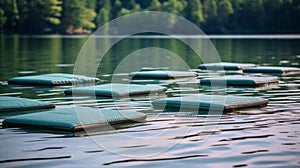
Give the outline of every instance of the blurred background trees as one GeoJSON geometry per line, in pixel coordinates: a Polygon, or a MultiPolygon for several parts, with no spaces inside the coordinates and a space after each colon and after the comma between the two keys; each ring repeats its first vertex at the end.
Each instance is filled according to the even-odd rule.
{"type": "MultiPolygon", "coordinates": [[[[212,34],[253,34],[284,33],[300,33],[300,25],[299,21],[300,15],[300,0],[146,0],[52,0],[0,0],[0,30],[5,33],[21,33],[30,34],[53,33],[65,33],[69,34],[78,33],[89,33],[98,28],[107,22],[120,16],[140,11],[160,11],[167,12],[181,16],[191,21],[202,29],[205,33],[212,34]]],[[[170,20],[167,24],[174,24],[170,20]]]]}

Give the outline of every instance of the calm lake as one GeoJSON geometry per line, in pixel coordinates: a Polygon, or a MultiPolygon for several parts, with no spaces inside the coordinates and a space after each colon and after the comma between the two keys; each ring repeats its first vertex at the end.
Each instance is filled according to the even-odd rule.
{"type": "MultiPolygon", "coordinates": [[[[114,72],[124,57],[139,49],[149,47],[158,47],[171,51],[176,54],[189,65],[191,71],[196,71],[199,77],[184,80],[164,81],[158,84],[168,87],[166,94],[160,95],[141,96],[118,100],[106,99],[92,99],[88,96],[76,97],[65,96],[63,92],[66,86],[53,88],[43,87],[15,86],[7,85],[7,80],[11,77],[50,73],[73,73],[74,66],[78,53],[89,36],[61,36],[57,35],[41,36],[0,35],[0,95],[15,96],[53,102],[59,108],[71,106],[78,104],[83,106],[133,109],[147,114],[147,122],[143,123],[121,126],[115,130],[100,131],[86,137],[84,133],[73,134],[48,132],[39,130],[16,128],[0,128],[0,167],[133,167],[233,167],[300,167],[300,75],[280,76],[280,85],[255,88],[210,88],[199,86],[199,79],[209,76],[207,72],[197,70],[197,66],[202,62],[188,46],[175,39],[157,36],[153,39],[149,36],[124,39],[112,47],[100,64],[96,76],[101,79],[103,83],[109,83],[114,72]],[[246,109],[219,115],[210,116],[196,112],[177,113],[173,111],[163,112],[152,107],[150,102],[159,97],[169,97],[193,94],[194,90],[201,93],[221,92],[232,95],[257,96],[269,99],[268,107],[246,109]]],[[[287,66],[300,67],[300,36],[212,36],[211,40],[224,62],[251,63],[262,65],[287,66]]],[[[0,113],[0,122],[6,117],[25,113],[17,112],[13,113],[0,113]]],[[[128,72],[119,72],[118,76],[126,81],[128,77],[128,72]]],[[[152,64],[157,67],[164,67],[164,60],[152,64]]],[[[138,65],[148,60],[136,59],[138,65]]],[[[241,74],[242,72],[236,71],[229,74],[241,74]]],[[[211,72],[217,74],[220,72],[211,72]]]]}

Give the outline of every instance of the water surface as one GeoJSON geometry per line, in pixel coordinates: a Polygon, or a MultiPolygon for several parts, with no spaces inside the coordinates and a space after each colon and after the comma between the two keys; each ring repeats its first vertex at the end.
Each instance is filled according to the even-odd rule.
{"type": "MultiPolygon", "coordinates": [[[[254,88],[220,88],[196,87],[200,78],[206,77],[209,73],[196,70],[197,66],[201,61],[191,49],[178,40],[163,37],[151,38],[137,37],[123,40],[113,47],[101,62],[97,75],[105,83],[109,82],[112,74],[120,61],[127,55],[138,49],[148,47],[159,47],[167,49],[175,53],[188,63],[192,71],[198,72],[198,77],[181,81],[168,81],[160,84],[169,88],[166,94],[134,97],[127,99],[121,99],[114,102],[110,99],[100,99],[94,100],[87,96],[75,97],[64,96],[63,91],[66,87],[49,88],[45,87],[19,87],[7,85],[7,81],[10,77],[59,72],[66,73],[73,73],[74,64],[78,53],[87,39],[86,36],[15,36],[0,35],[0,58],[0,94],[30,98],[53,102],[59,108],[71,106],[75,103],[85,106],[135,109],[148,115],[146,123],[122,126],[115,130],[102,131],[90,136],[48,132],[37,130],[13,128],[0,128],[0,161],[1,167],[29,166],[50,167],[82,167],[87,165],[94,167],[170,167],[182,165],[188,167],[215,167],[219,166],[228,167],[299,167],[300,145],[299,133],[300,115],[300,76],[281,76],[279,85],[254,88]],[[208,116],[201,113],[189,112],[185,113],[165,112],[152,108],[151,101],[160,97],[187,95],[196,91],[202,93],[221,92],[234,95],[259,96],[271,100],[267,107],[241,110],[217,116],[208,116]]],[[[247,37],[228,37],[216,36],[211,39],[223,61],[231,62],[252,63],[263,65],[290,66],[299,67],[300,57],[300,39],[291,37],[287,38],[270,36],[257,38],[247,37]]],[[[6,117],[22,113],[0,113],[1,120],[6,117]]],[[[162,62],[157,61],[157,66],[163,66],[162,62]]],[[[229,72],[233,74],[239,74],[242,72],[229,72]]],[[[126,78],[127,74],[122,74],[126,78]]]]}

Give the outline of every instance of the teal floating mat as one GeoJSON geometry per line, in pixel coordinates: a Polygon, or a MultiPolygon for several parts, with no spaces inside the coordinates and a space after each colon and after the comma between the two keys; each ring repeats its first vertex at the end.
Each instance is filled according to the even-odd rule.
{"type": "Polygon", "coordinates": [[[232,86],[254,86],[270,84],[275,84],[279,83],[279,81],[277,77],[267,76],[249,76],[233,75],[229,75],[231,76],[226,76],[210,78],[205,78],[200,80],[200,84],[205,85],[222,85],[227,86],[225,85],[232,86]]]}
{"type": "Polygon", "coordinates": [[[159,70],[156,70],[152,71],[147,71],[133,72],[129,74],[131,77],[135,78],[152,79],[170,79],[186,77],[192,77],[196,76],[196,73],[192,72],[178,71],[169,71],[159,70]]]}
{"type": "Polygon", "coordinates": [[[159,108],[180,108],[185,109],[206,110],[216,110],[231,111],[237,109],[247,108],[252,107],[259,107],[264,106],[268,104],[268,100],[257,97],[238,96],[228,95],[229,96],[221,95],[212,95],[196,94],[198,95],[194,95],[182,97],[165,98],[156,100],[152,102],[152,106],[159,108]]]}
{"type": "Polygon", "coordinates": [[[62,85],[80,84],[87,83],[91,83],[99,81],[99,79],[98,78],[88,77],[80,75],[67,74],[59,73],[54,73],[52,74],[35,75],[31,76],[15,77],[8,80],[8,84],[12,84],[29,85],[48,85],[46,86],[62,85]]]}
{"type": "Polygon", "coordinates": [[[19,111],[32,110],[49,108],[53,108],[56,106],[48,102],[38,101],[40,100],[35,100],[24,98],[13,97],[5,96],[0,96],[0,112],[4,112],[19,111]]]}
{"type": "Polygon", "coordinates": [[[109,109],[103,109],[84,107],[73,107],[69,108],[60,108],[44,112],[27,114],[23,115],[15,116],[7,118],[3,121],[3,127],[20,127],[24,126],[37,128],[57,130],[66,131],[73,131],[71,132],[81,131],[87,128],[92,128],[103,127],[116,124],[136,122],[140,122],[146,120],[146,115],[132,110],[121,111],[109,109]]]}
{"type": "Polygon", "coordinates": [[[166,67],[144,67],[140,70],[143,71],[149,71],[162,70],[167,70],[170,68],[166,67]]]}
{"type": "Polygon", "coordinates": [[[107,97],[121,97],[131,95],[140,95],[154,93],[164,92],[167,88],[157,85],[148,85],[128,84],[104,84],[102,85],[97,85],[93,86],[81,87],[72,88],[65,90],[65,94],[70,95],[70,94],[83,95],[91,95],[107,97]]]}
{"type": "Polygon", "coordinates": [[[138,78],[140,79],[136,79],[130,80],[130,83],[135,84],[160,84],[164,82],[166,80],[151,79],[146,79],[138,78]]]}
{"type": "Polygon", "coordinates": [[[221,62],[219,63],[214,63],[200,64],[198,67],[199,69],[204,70],[238,70],[243,69],[249,67],[253,67],[257,66],[255,64],[245,63],[235,63],[225,62],[221,62]]]}
{"type": "Polygon", "coordinates": [[[291,67],[284,67],[268,66],[263,66],[259,67],[246,68],[242,71],[245,73],[259,73],[276,74],[288,75],[293,74],[300,74],[300,70],[299,68],[291,67]]]}

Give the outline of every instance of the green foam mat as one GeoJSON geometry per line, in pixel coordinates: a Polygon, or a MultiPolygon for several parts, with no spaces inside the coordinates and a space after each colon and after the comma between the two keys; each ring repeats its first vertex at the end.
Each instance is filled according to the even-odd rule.
{"type": "Polygon", "coordinates": [[[0,112],[4,112],[19,111],[34,110],[38,109],[53,108],[56,106],[48,102],[38,101],[40,100],[35,100],[24,98],[13,97],[7,96],[0,96],[0,112]]]}
{"type": "Polygon", "coordinates": [[[222,85],[227,86],[225,85],[232,86],[255,86],[262,85],[279,83],[279,81],[277,77],[267,76],[251,76],[233,75],[228,75],[230,76],[225,76],[209,78],[204,78],[200,80],[200,84],[205,85],[222,85]]]}
{"type": "Polygon", "coordinates": [[[269,100],[258,97],[239,96],[227,95],[229,96],[221,95],[210,95],[199,94],[195,95],[181,97],[165,98],[164,98],[153,101],[152,104],[154,107],[161,108],[176,108],[202,110],[216,110],[231,111],[237,109],[247,108],[252,107],[258,107],[267,105],[268,101],[269,100]]]}
{"type": "Polygon", "coordinates": [[[31,76],[15,77],[8,80],[8,84],[12,84],[29,85],[45,85],[47,86],[62,85],[80,84],[87,83],[93,83],[99,81],[99,79],[98,78],[88,77],[80,75],[67,74],[59,73],[54,73],[52,74],[35,75],[31,76]]]}
{"type": "Polygon", "coordinates": [[[70,131],[74,132],[77,131],[82,131],[83,129],[92,128],[105,127],[111,125],[125,123],[138,122],[146,120],[146,115],[142,113],[130,110],[122,111],[110,109],[101,109],[85,107],[72,107],[70,108],[60,108],[44,112],[37,113],[27,114],[6,118],[3,122],[3,127],[29,127],[47,129],[53,130],[70,131]]]}
{"type": "Polygon", "coordinates": [[[196,76],[196,73],[192,72],[178,71],[167,71],[159,70],[155,70],[153,71],[147,71],[133,72],[129,74],[131,77],[135,78],[152,79],[170,79],[179,78],[188,77],[192,77],[196,76]]]}
{"type": "Polygon", "coordinates": [[[269,66],[259,66],[261,67],[257,67],[247,68],[242,71],[245,73],[258,73],[275,74],[285,75],[296,74],[300,74],[300,68],[290,67],[285,67],[269,66]]]}
{"type": "Polygon", "coordinates": [[[170,68],[166,67],[144,67],[140,70],[143,71],[150,71],[163,70],[167,70],[170,68]]]}
{"type": "Polygon", "coordinates": [[[149,85],[129,84],[120,84],[114,83],[116,84],[107,84],[91,86],[84,87],[80,87],[72,88],[65,90],[65,94],[70,95],[70,94],[83,95],[91,95],[107,97],[121,97],[131,95],[142,95],[146,94],[164,92],[167,88],[157,85],[149,85]]]}
{"type": "Polygon", "coordinates": [[[197,67],[200,69],[203,70],[239,70],[249,67],[253,67],[257,66],[255,64],[245,63],[235,63],[225,62],[222,62],[218,63],[213,63],[201,64],[197,67]]]}

